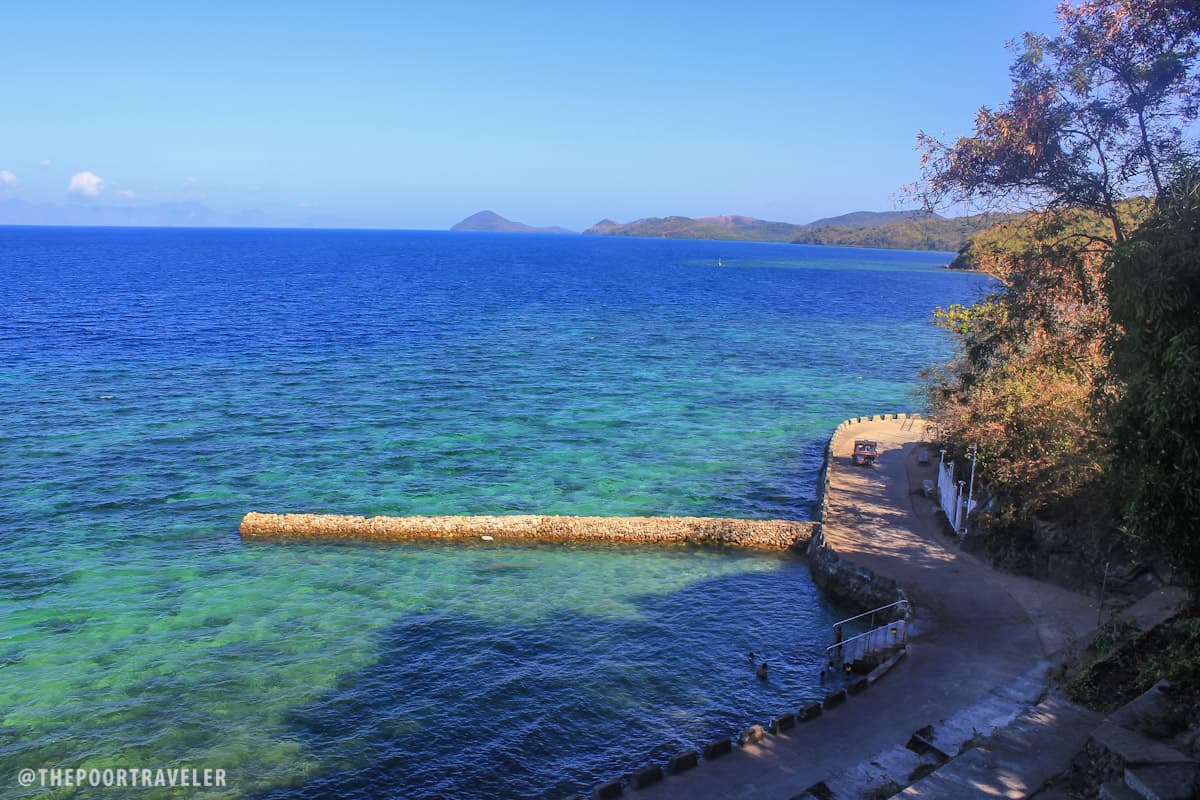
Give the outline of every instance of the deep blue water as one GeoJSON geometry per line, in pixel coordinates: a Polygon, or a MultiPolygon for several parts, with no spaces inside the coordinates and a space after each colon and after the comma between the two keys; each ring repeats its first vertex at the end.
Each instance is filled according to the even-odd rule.
{"type": "Polygon", "coordinates": [[[418,232],[0,228],[0,782],[25,767],[193,764],[230,770],[230,789],[203,797],[559,797],[814,698],[817,657],[837,610],[820,597],[796,558],[687,548],[245,545],[235,529],[246,510],[377,514],[528,513],[807,518],[821,453],[832,426],[847,416],[919,408],[916,372],[950,355],[949,339],[928,322],[931,307],[973,299],[983,279],[938,269],[950,255],[761,244],[418,232]],[[750,648],[772,660],[771,682],[755,681],[744,656],[750,648]]]}

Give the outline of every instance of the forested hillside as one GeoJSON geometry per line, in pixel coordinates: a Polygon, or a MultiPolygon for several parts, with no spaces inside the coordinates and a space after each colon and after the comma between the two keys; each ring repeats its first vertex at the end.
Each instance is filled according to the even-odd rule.
{"type": "Polygon", "coordinates": [[[1139,563],[1169,566],[1168,576],[1200,592],[1200,480],[1200,224],[1200,156],[1194,123],[1199,102],[1200,7],[1161,0],[1096,0],[1059,6],[1060,32],[1054,36],[1027,34],[1015,48],[1010,101],[978,112],[974,134],[949,141],[918,135],[924,175],[915,192],[930,208],[964,203],[1026,209],[1023,216],[974,235],[955,260],[955,266],[983,270],[997,279],[997,289],[975,305],[939,309],[934,317],[961,342],[960,357],[930,373],[930,405],[949,455],[962,466],[971,447],[978,445],[977,480],[987,490],[973,523],[982,547],[999,562],[1097,587],[1108,564],[1125,564],[1127,578],[1139,563]]]}

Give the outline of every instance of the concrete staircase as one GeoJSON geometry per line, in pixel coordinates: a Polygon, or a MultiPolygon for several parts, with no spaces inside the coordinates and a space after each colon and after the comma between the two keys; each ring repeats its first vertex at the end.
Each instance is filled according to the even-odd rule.
{"type": "Polygon", "coordinates": [[[1150,738],[1142,732],[1149,721],[1162,717],[1169,709],[1168,684],[1162,682],[1115,712],[1093,731],[1079,759],[1102,777],[1098,796],[1104,800],[1190,800],[1200,796],[1200,767],[1195,760],[1167,744],[1150,738]]]}
{"type": "MultiPolygon", "coordinates": [[[[1079,747],[1099,717],[1081,709],[1083,720],[1072,718],[1070,731],[1066,726],[1045,726],[1043,717],[1016,726],[1044,703],[1060,703],[1057,699],[1043,700],[1045,689],[1043,676],[1049,663],[1043,663],[1008,684],[999,686],[977,703],[935,723],[915,731],[907,740],[853,767],[807,788],[791,800],[855,800],[890,796],[955,800],[980,796],[979,786],[985,786],[998,797],[1015,796],[1004,793],[1010,787],[991,787],[997,777],[992,773],[1003,761],[1006,781],[1036,789],[1053,776],[1079,747]],[[1021,763],[1019,742],[1037,734],[1047,741],[1034,748],[1041,757],[1037,764],[1021,763]],[[995,745],[1005,731],[1011,728],[1018,740],[1011,747],[995,745]]],[[[1056,705],[1052,705],[1055,722],[1065,719],[1056,705]]]]}
{"type": "MultiPolygon", "coordinates": [[[[961,753],[948,758],[926,776],[892,796],[925,800],[948,800],[977,796],[1060,800],[1082,796],[1113,800],[1194,800],[1200,797],[1200,767],[1195,760],[1174,748],[1142,733],[1148,721],[1159,718],[1168,710],[1164,682],[1106,718],[1052,694],[979,742],[965,742],[961,753]],[[1055,784],[1063,764],[1072,759],[1071,792],[1055,784]]],[[[927,746],[934,752],[944,754],[929,730],[915,733],[909,748],[927,746]]]]}
{"type": "Polygon", "coordinates": [[[1197,797],[1196,769],[1194,764],[1181,765],[1156,765],[1127,769],[1122,779],[1105,782],[1101,787],[1099,797],[1103,800],[1192,800],[1197,797]]]}

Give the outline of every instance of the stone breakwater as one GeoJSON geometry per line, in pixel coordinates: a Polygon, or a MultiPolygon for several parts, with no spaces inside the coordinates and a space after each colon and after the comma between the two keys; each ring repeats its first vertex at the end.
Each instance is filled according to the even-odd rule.
{"type": "MultiPolygon", "coordinates": [[[[819,529],[814,535],[808,547],[807,556],[811,573],[815,582],[826,594],[865,610],[889,605],[901,601],[907,601],[907,596],[893,580],[878,575],[867,568],[858,566],[839,556],[835,550],[825,542],[819,529]]],[[[899,613],[906,618],[911,618],[912,606],[907,603],[899,609],[899,613]]]]}
{"type": "MultiPolygon", "coordinates": [[[[834,450],[841,437],[872,418],[861,417],[838,424],[828,443],[817,489],[817,522],[677,517],[647,518],[578,517],[533,515],[507,516],[374,517],[326,515],[246,513],[239,531],[244,538],[401,541],[418,540],[468,540],[570,542],[617,542],[643,544],[691,544],[784,549],[806,552],[814,579],[826,592],[864,608],[879,607],[908,598],[896,583],[840,556],[822,535],[822,525],[830,522],[829,495],[837,486],[834,450]]],[[[737,740],[738,748],[758,746],[771,735],[783,735],[798,725],[818,719],[824,711],[845,704],[848,694],[857,694],[875,684],[905,653],[897,652],[870,674],[827,694],[823,701],[814,702],[772,718],[766,726],[752,725],[737,740]]],[[[594,786],[590,796],[600,798],[621,797],[625,788],[642,789],[736,751],[733,738],[719,738],[700,750],[688,750],[663,764],[651,764],[620,778],[594,786]]],[[[911,621],[913,614],[912,604],[906,603],[897,613],[911,621]]],[[[904,414],[875,417],[874,421],[909,418],[904,414]]]]}
{"type": "Polygon", "coordinates": [[[418,540],[479,540],[488,537],[495,542],[615,542],[635,544],[686,544],[775,549],[804,548],[813,534],[813,523],[803,521],[676,517],[586,517],[531,515],[497,516],[454,516],[372,517],[306,514],[276,514],[249,512],[242,519],[239,529],[242,538],[399,541],[418,540]]]}

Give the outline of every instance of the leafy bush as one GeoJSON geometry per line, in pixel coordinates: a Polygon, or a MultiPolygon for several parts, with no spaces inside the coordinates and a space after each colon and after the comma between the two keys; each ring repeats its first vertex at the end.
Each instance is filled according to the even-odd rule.
{"type": "Polygon", "coordinates": [[[1129,497],[1124,514],[1125,529],[1151,554],[1166,556],[1195,595],[1200,594],[1200,538],[1195,531],[1200,515],[1200,365],[1200,174],[1188,174],[1163,193],[1153,216],[1113,255],[1106,288],[1114,320],[1121,332],[1112,338],[1112,375],[1125,386],[1113,413],[1118,470],[1129,497]]]}

